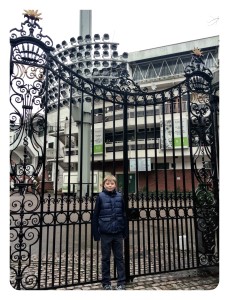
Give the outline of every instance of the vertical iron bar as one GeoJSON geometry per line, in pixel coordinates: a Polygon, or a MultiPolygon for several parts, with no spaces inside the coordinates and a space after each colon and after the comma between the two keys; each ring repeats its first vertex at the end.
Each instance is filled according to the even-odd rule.
{"type": "Polygon", "coordinates": [[[40,212],[40,216],[39,220],[40,228],[39,245],[38,266],[38,289],[40,289],[41,285],[41,280],[42,260],[42,250],[43,230],[43,223],[44,203],[44,193],[45,189],[44,185],[45,179],[45,173],[46,157],[46,153],[47,133],[47,99],[48,79],[48,72],[46,68],[45,75],[46,73],[45,80],[45,94],[44,113],[45,124],[44,129],[44,138],[42,164],[42,182],[40,196],[40,208],[41,206],[40,212]]]}
{"type": "MultiPolygon", "coordinates": [[[[83,197],[83,193],[82,188],[83,190],[83,184],[82,180],[83,176],[82,177],[83,171],[83,164],[82,166],[83,158],[83,135],[84,129],[83,131],[84,113],[84,93],[82,90],[81,97],[81,118],[80,137],[80,174],[78,174],[79,178],[79,183],[80,181],[79,187],[80,185],[79,194],[79,227],[78,246],[78,283],[80,283],[81,263],[81,248],[82,234],[81,230],[82,224],[82,207],[83,197]]],[[[79,154],[78,152],[78,156],[79,158],[79,154]]]]}
{"type": "MultiPolygon", "coordinates": [[[[150,218],[149,209],[149,179],[148,160],[148,133],[147,135],[148,130],[147,123],[148,125],[147,118],[147,99],[145,96],[144,101],[144,117],[145,135],[145,155],[146,173],[146,193],[145,197],[146,205],[146,213],[147,231],[147,241],[148,247],[147,245],[148,255],[148,272],[151,272],[151,264],[150,245],[150,235],[149,216],[150,218]]],[[[148,109],[148,113],[150,110],[151,109],[148,109]]]]}
{"type": "MultiPolygon", "coordinates": [[[[123,154],[124,180],[123,199],[124,197],[125,208],[126,214],[128,211],[128,198],[129,200],[128,193],[129,195],[128,186],[128,136],[128,130],[127,119],[128,115],[127,110],[128,103],[127,102],[127,97],[126,92],[123,99],[123,154]]],[[[129,222],[127,222],[128,229],[128,233],[127,237],[124,241],[124,246],[125,262],[125,266],[126,278],[127,282],[130,281],[130,264],[129,243],[129,222]]]]}
{"type": "MultiPolygon", "coordinates": [[[[155,164],[154,162],[155,168],[155,173],[156,191],[156,211],[157,229],[157,238],[158,246],[157,244],[158,254],[158,261],[159,271],[161,271],[161,260],[160,241],[160,218],[159,199],[159,191],[158,187],[159,183],[158,172],[158,161],[157,152],[158,150],[156,146],[155,149],[155,164]]],[[[156,112],[157,104],[159,108],[160,108],[156,98],[154,94],[154,130],[154,140],[156,145],[157,138],[156,131],[157,125],[156,121],[157,119],[156,112]]],[[[161,144],[161,141],[159,141],[159,144],[161,144]]],[[[155,267],[156,269],[156,266],[155,267]]]]}
{"type": "MultiPolygon", "coordinates": [[[[94,165],[95,163],[94,150],[94,140],[95,120],[95,113],[94,109],[95,103],[95,86],[93,86],[92,108],[92,115],[91,134],[92,151],[91,156],[91,185],[92,183],[91,190],[91,206],[90,215],[91,219],[90,220],[90,225],[92,221],[92,217],[94,209],[94,201],[93,203],[94,195],[94,173],[95,169],[94,165]]],[[[91,283],[93,279],[94,259],[93,261],[94,251],[94,247],[93,249],[94,241],[92,231],[92,227],[90,233],[91,239],[90,260],[91,271],[90,274],[90,279],[91,283]]],[[[97,179],[97,185],[98,183],[98,177],[97,179]]]]}
{"type": "MultiPolygon", "coordinates": [[[[165,190],[163,193],[163,195],[162,204],[165,199],[166,206],[165,208],[163,203],[163,205],[162,208],[165,209],[165,214],[166,214],[164,218],[162,218],[162,224],[163,232],[162,230],[163,238],[163,243],[164,263],[164,270],[166,270],[167,263],[166,262],[165,240],[165,220],[166,218],[166,222],[168,245],[168,252],[169,268],[169,270],[171,266],[170,255],[170,240],[169,235],[168,220],[167,216],[168,206],[168,194],[167,171],[166,164],[167,158],[166,152],[167,150],[166,145],[166,141],[165,122],[165,103],[166,101],[164,91],[162,94],[162,112],[163,118],[162,116],[163,122],[163,156],[164,166],[165,190]]],[[[171,104],[170,102],[169,105],[171,104]]]]}
{"type": "MultiPolygon", "coordinates": [[[[186,238],[187,251],[186,255],[187,254],[186,258],[187,260],[187,267],[189,267],[189,233],[187,219],[187,208],[186,189],[186,175],[184,157],[184,149],[183,130],[183,116],[181,92],[181,88],[179,85],[179,107],[180,125],[181,143],[181,150],[182,156],[181,154],[182,162],[182,169],[183,187],[183,201],[182,205],[184,205],[183,209],[184,211],[184,218],[186,238]]],[[[183,237],[182,240],[183,242],[183,237]]]]}
{"type": "Polygon", "coordinates": [[[116,121],[115,116],[115,101],[113,101],[113,127],[112,136],[113,142],[112,140],[113,150],[113,156],[112,171],[114,176],[116,176],[116,158],[115,143],[116,142],[115,139],[115,133],[116,129],[115,131],[116,126],[115,128],[116,124],[115,126],[116,121]]]}
{"type": "Polygon", "coordinates": [[[104,179],[106,170],[105,153],[105,149],[106,151],[105,146],[105,110],[106,112],[105,105],[105,101],[103,101],[103,107],[102,111],[103,111],[102,119],[102,123],[103,137],[103,144],[102,159],[102,174],[103,174],[102,176],[104,179]]]}
{"type": "MultiPolygon", "coordinates": [[[[67,203],[66,222],[66,251],[65,270],[65,283],[67,286],[68,282],[68,264],[69,258],[68,260],[69,254],[69,250],[68,252],[69,246],[68,248],[69,238],[69,224],[70,216],[69,212],[70,204],[70,199],[71,185],[70,187],[70,191],[69,191],[67,199],[66,198],[67,203]]],[[[70,168],[71,160],[71,152],[72,142],[71,144],[72,136],[72,94],[73,94],[72,87],[73,78],[72,77],[72,72],[70,75],[71,86],[70,84],[70,90],[69,109],[69,140],[70,138],[69,145],[70,149],[69,154],[69,160],[68,162],[70,168]]],[[[70,186],[70,179],[71,175],[69,173],[68,180],[69,180],[68,183],[70,186]]],[[[73,186],[73,193],[74,191],[74,187],[76,186],[73,186]]]]}
{"type": "Polygon", "coordinates": [[[58,181],[57,180],[58,171],[58,167],[59,147],[59,143],[60,129],[59,131],[60,125],[60,100],[60,77],[58,77],[58,104],[57,117],[57,121],[56,134],[57,132],[56,139],[56,155],[55,174],[55,184],[54,203],[55,203],[54,208],[54,217],[53,236],[53,248],[52,259],[53,263],[52,268],[52,286],[54,286],[55,276],[56,276],[55,271],[55,262],[56,258],[55,253],[56,233],[57,211],[57,185],[58,181]]]}
{"type": "MultiPolygon", "coordinates": [[[[171,117],[172,133],[172,137],[173,145],[172,149],[173,157],[173,170],[174,188],[175,208],[175,213],[176,229],[177,245],[180,245],[178,244],[179,240],[179,227],[178,223],[177,206],[177,184],[176,180],[177,176],[176,169],[176,153],[174,145],[175,136],[174,133],[174,107],[175,106],[171,105],[171,117]]],[[[176,269],[176,252],[175,236],[174,222],[173,217],[171,221],[172,222],[172,226],[173,246],[173,257],[174,269],[176,269]]],[[[179,263],[180,258],[179,247],[177,252],[178,260],[178,267],[179,269],[180,261],[179,263]]],[[[171,101],[175,100],[174,99],[174,95],[172,90],[170,93],[171,101]]],[[[171,197],[171,204],[173,200],[172,194],[171,197]]]]}
{"type": "Polygon", "coordinates": [[[190,80],[186,79],[187,93],[187,100],[188,120],[188,140],[190,152],[191,166],[191,178],[193,201],[194,218],[195,230],[195,237],[196,251],[196,255],[197,267],[199,266],[198,247],[198,227],[197,218],[196,201],[195,184],[195,180],[194,159],[193,155],[192,138],[192,133],[191,129],[192,125],[191,110],[191,89],[189,85],[189,81],[190,80]]]}
{"type": "MultiPolygon", "coordinates": [[[[136,133],[135,146],[136,166],[137,182],[137,186],[136,203],[137,209],[139,212],[139,203],[140,199],[139,186],[139,178],[138,159],[138,130],[137,123],[138,117],[137,102],[136,100],[135,111],[135,127],[136,133]]],[[[138,261],[137,259],[138,267],[138,274],[140,274],[141,266],[141,260],[140,249],[141,251],[140,242],[140,222],[139,217],[136,221],[137,229],[137,253],[138,261]]]]}

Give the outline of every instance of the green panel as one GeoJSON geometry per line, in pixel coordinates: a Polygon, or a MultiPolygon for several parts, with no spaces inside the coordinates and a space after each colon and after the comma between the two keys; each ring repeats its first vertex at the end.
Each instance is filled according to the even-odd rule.
{"type": "MultiPolygon", "coordinates": [[[[182,145],[181,144],[181,137],[177,137],[175,138],[174,139],[174,144],[175,148],[179,147],[179,149],[182,145]]],[[[184,147],[188,147],[188,137],[183,137],[183,145],[184,147]]]]}
{"type": "Polygon", "coordinates": [[[97,145],[94,145],[94,154],[98,154],[103,153],[103,145],[101,144],[97,145]]]}
{"type": "MultiPolygon", "coordinates": [[[[129,181],[128,188],[129,193],[135,193],[135,174],[129,174],[128,177],[129,181]]],[[[117,174],[117,180],[118,190],[123,191],[124,185],[124,174],[117,174]]]]}

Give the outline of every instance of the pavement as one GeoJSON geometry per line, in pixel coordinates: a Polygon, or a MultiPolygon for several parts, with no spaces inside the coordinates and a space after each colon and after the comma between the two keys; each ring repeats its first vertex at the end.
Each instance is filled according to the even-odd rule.
{"type": "MultiPolygon", "coordinates": [[[[181,271],[159,274],[137,277],[133,278],[133,282],[127,283],[126,290],[211,290],[216,289],[219,283],[219,271],[218,267],[209,267],[209,268],[190,270],[181,271]]],[[[72,290],[102,290],[101,283],[95,283],[89,284],[81,285],[69,288],[65,288],[72,290]]],[[[116,286],[116,282],[112,280],[112,286],[114,290],[116,286]]]]}

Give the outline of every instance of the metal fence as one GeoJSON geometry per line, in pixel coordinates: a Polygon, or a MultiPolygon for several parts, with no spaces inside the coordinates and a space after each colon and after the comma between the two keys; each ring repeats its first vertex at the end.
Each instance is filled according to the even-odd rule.
{"type": "MultiPolygon", "coordinates": [[[[36,17],[28,15],[20,30],[16,29],[11,30],[10,99],[12,110],[10,117],[10,130],[13,137],[10,147],[10,177],[13,182],[10,199],[11,215],[10,249],[11,285],[17,289],[53,289],[101,281],[100,244],[94,241],[91,232],[91,221],[95,199],[99,191],[102,178],[108,173],[114,174],[118,181],[118,188],[123,194],[128,216],[129,233],[124,246],[127,279],[132,280],[136,276],[189,269],[218,264],[218,108],[217,87],[212,86],[212,72],[203,65],[200,51],[195,50],[190,63],[184,70],[185,80],[178,85],[163,91],[150,92],[137,85],[123,69],[118,69],[117,77],[101,76],[93,79],[82,77],[75,68],[76,63],[64,64],[55,54],[51,39],[43,34],[36,17]]],[[[116,278],[115,265],[113,261],[112,266],[112,279],[116,278]]],[[[79,45],[75,48],[77,53],[81,51],[79,45]]]]}

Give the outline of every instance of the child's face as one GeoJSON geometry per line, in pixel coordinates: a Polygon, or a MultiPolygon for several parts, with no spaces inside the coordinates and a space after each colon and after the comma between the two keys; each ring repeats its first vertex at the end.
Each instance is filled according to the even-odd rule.
{"type": "Polygon", "coordinates": [[[112,180],[106,180],[104,184],[104,188],[108,191],[113,191],[116,187],[116,183],[112,180]]]}

